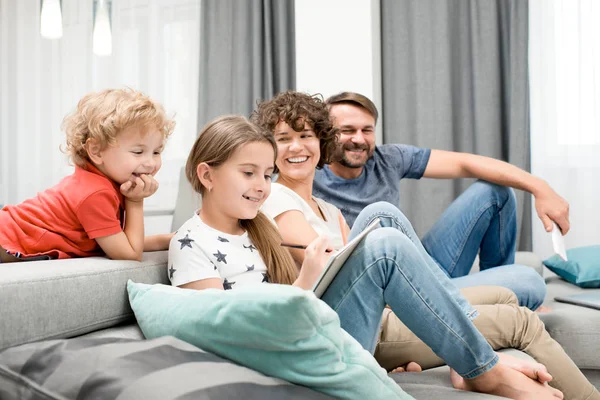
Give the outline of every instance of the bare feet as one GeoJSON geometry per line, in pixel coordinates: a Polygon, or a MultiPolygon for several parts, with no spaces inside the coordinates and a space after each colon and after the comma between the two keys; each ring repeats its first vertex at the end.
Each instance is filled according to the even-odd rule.
{"type": "Polygon", "coordinates": [[[461,390],[466,390],[492,394],[519,400],[550,400],[563,399],[563,393],[545,384],[540,383],[531,379],[522,373],[500,362],[490,370],[483,374],[473,379],[464,379],[453,370],[451,370],[451,380],[454,387],[461,390]]]}
{"type": "Polygon", "coordinates": [[[547,313],[552,311],[553,309],[551,307],[543,306],[539,306],[535,311],[535,312],[540,313],[547,313]]]}
{"type": "Polygon", "coordinates": [[[541,383],[546,383],[552,381],[552,376],[548,372],[544,365],[532,360],[518,358],[505,353],[497,353],[499,357],[499,362],[522,373],[528,377],[541,383]]]}
{"type": "Polygon", "coordinates": [[[391,373],[396,373],[396,372],[400,373],[405,372],[420,372],[422,371],[422,367],[418,364],[415,362],[409,362],[408,364],[401,366],[398,367],[392,370],[391,373]]]}

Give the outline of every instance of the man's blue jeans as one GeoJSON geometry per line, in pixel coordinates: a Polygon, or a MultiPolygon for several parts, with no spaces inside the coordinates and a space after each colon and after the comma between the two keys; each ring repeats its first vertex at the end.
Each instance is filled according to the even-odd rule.
{"type": "Polygon", "coordinates": [[[426,252],[408,220],[397,208],[388,203],[379,202],[366,207],[359,215],[353,226],[350,237],[354,236],[368,225],[375,218],[380,217],[382,227],[367,234],[348,259],[321,299],[338,313],[342,327],[366,349],[373,354],[379,332],[383,309],[387,303],[404,324],[464,378],[473,378],[491,369],[498,361],[498,357],[470,320],[477,313],[426,252]]]}
{"type": "Polygon", "coordinates": [[[453,202],[422,240],[423,246],[458,288],[481,285],[495,285],[509,288],[517,295],[520,305],[535,310],[542,304],[546,294],[546,287],[543,279],[536,271],[529,267],[514,264],[517,228],[515,195],[512,189],[478,180],[453,202]],[[478,252],[480,259],[480,272],[468,276],[478,252]]]}

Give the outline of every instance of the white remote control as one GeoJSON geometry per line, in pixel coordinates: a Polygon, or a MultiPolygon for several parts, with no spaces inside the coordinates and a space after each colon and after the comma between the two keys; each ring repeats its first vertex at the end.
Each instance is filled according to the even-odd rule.
{"type": "Polygon", "coordinates": [[[554,252],[560,256],[563,260],[567,261],[567,256],[565,247],[564,238],[557,224],[553,222],[553,228],[551,232],[554,252]]]}

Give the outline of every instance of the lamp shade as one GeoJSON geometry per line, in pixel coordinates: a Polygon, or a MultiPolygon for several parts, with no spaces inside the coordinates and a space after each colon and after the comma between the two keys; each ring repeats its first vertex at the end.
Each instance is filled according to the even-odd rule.
{"type": "Polygon", "coordinates": [[[41,36],[47,38],[52,39],[61,38],[63,33],[62,25],[62,21],[61,0],[41,0],[40,30],[41,36]]]}
{"type": "Polygon", "coordinates": [[[111,2],[107,0],[94,0],[94,16],[93,39],[93,53],[99,56],[106,56],[112,53],[111,11],[111,2]]]}

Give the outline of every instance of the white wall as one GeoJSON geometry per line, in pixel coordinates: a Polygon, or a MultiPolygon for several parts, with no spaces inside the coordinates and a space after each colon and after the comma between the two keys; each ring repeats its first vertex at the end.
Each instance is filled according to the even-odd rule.
{"type": "MultiPolygon", "coordinates": [[[[311,93],[321,93],[325,98],[342,91],[351,91],[360,93],[372,99],[381,113],[380,5],[378,0],[297,0],[295,4],[296,24],[296,90],[311,93]]],[[[381,143],[381,117],[377,129],[378,143],[381,143]]]]}

